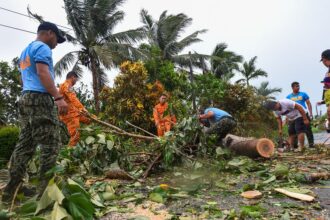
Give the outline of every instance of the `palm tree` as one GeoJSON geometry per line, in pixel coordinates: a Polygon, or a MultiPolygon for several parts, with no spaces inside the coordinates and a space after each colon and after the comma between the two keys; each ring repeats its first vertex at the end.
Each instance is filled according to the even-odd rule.
{"type": "Polygon", "coordinates": [[[269,75],[264,70],[256,68],[256,63],[257,55],[248,61],[243,63],[243,68],[240,68],[239,71],[243,76],[244,78],[237,81],[238,83],[241,82],[246,83],[247,87],[249,86],[249,83],[251,79],[255,79],[259,77],[266,77],[269,75]]]}
{"type": "Polygon", "coordinates": [[[264,83],[263,81],[257,89],[256,87],[256,93],[259,95],[264,97],[268,99],[275,99],[275,97],[273,96],[274,94],[282,92],[282,89],[280,88],[274,87],[276,88],[269,88],[268,85],[269,87],[269,83],[268,81],[264,81],[264,83]]]}
{"type": "Polygon", "coordinates": [[[227,79],[233,77],[234,75],[233,71],[238,70],[239,70],[239,63],[241,63],[243,59],[242,56],[238,55],[234,52],[226,50],[228,46],[224,43],[221,43],[217,44],[211,55],[211,61],[210,59],[211,67],[211,71],[219,78],[225,78],[227,79]]]}
{"type": "Polygon", "coordinates": [[[156,20],[149,14],[147,10],[142,9],[140,13],[142,23],[144,24],[142,28],[145,32],[148,38],[149,43],[151,47],[157,47],[160,51],[160,55],[162,60],[169,60],[177,64],[182,67],[189,67],[191,61],[195,67],[201,66],[201,57],[208,57],[208,56],[195,53],[193,54],[183,54],[179,55],[185,48],[193,44],[201,41],[198,35],[206,32],[206,30],[202,30],[196,31],[189,35],[185,37],[181,38],[181,33],[192,23],[192,19],[186,15],[182,13],[174,15],[168,15],[166,10],[161,14],[158,20],[156,20]]]}
{"type": "MultiPolygon", "coordinates": [[[[55,65],[55,73],[60,76],[64,71],[68,71],[70,67],[80,73],[82,72],[81,65],[86,67],[92,72],[92,81],[95,104],[95,108],[98,113],[99,109],[99,92],[108,80],[105,71],[114,67],[126,60],[135,60],[144,56],[142,52],[131,45],[145,38],[145,33],[142,28],[134,29],[122,32],[114,33],[114,29],[124,18],[124,12],[118,9],[126,0],[64,0],[64,5],[67,15],[67,19],[73,30],[75,37],[66,34],[67,40],[80,46],[79,50],[70,52],[63,56],[55,65]]],[[[38,19],[37,15],[33,16],[38,19]]],[[[39,16],[40,21],[43,19],[39,16]]]]}

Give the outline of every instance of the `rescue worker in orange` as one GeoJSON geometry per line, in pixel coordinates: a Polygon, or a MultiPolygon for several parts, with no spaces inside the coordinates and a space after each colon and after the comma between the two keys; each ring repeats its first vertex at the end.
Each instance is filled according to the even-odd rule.
{"type": "Polygon", "coordinates": [[[176,119],[175,115],[172,114],[171,109],[168,108],[167,97],[167,95],[166,94],[162,94],[159,100],[159,104],[156,105],[153,110],[153,115],[155,123],[157,130],[157,134],[159,137],[164,136],[165,133],[169,131],[170,131],[171,127],[176,124],[176,119]]]}
{"type": "Polygon", "coordinates": [[[80,133],[79,129],[80,127],[80,123],[90,124],[90,119],[86,117],[81,114],[83,112],[88,112],[78,99],[75,92],[73,91],[73,87],[79,79],[77,74],[72,71],[67,74],[65,82],[60,85],[59,91],[64,98],[68,105],[68,113],[64,115],[60,115],[60,120],[64,123],[65,123],[69,132],[70,136],[70,140],[68,145],[71,147],[75,146],[78,142],[80,138],[80,133]]]}

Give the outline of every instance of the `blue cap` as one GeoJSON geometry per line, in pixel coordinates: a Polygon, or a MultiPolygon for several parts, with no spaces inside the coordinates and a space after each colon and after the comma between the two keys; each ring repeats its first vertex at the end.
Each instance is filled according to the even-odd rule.
{"type": "Polygon", "coordinates": [[[42,30],[51,30],[56,34],[57,38],[57,43],[59,43],[59,44],[64,42],[65,40],[65,39],[61,34],[58,28],[54,23],[48,22],[44,22],[40,24],[38,28],[38,32],[42,30]]]}

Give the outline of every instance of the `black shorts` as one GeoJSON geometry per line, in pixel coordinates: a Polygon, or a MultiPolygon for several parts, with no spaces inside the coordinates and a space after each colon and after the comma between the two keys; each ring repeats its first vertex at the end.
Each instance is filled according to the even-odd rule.
{"type": "Polygon", "coordinates": [[[301,117],[298,118],[293,121],[291,121],[290,120],[289,125],[288,131],[289,135],[294,135],[302,133],[306,133],[306,126],[303,121],[303,118],[301,117]]]}

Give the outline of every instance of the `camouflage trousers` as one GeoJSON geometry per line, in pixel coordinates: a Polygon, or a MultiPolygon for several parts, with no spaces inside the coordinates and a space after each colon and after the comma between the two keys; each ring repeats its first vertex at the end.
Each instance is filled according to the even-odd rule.
{"type": "Polygon", "coordinates": [[[235,128],[237,124],[235,120],[233,118],[229,117],[223,117],[218,121],[214,123],[211,123],[209,128],[205,128],[204,132],[207,134],[217,134],[220,141],[222,139],[230,132],[235,128]]]}
{"type": "Polygon", "coordinates": [[[21,96],[18,105],[19,110],[20,130],[19,139],[11,158],[9,172],[10,176],[8,184],[4,190],[4,194],[11,194],[15,191],[17,187],[22,181],[25,175],[27,165],[32,158],[38,145],[40,148],[40,180],[38,189],[39,193],[42,193],[46,187],[51,176],[45,174],[56,164],[57,157],[59,150],[60,143],[59,128],[59,122],[57,113],[57,109],[54,104],[54,102],[50,95],[38,93],[26,93],[21,96]]]}

